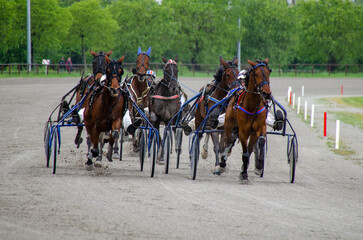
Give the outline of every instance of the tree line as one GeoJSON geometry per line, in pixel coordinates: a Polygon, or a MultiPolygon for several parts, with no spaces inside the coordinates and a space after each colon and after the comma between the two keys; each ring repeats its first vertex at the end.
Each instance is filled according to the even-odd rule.
{"type": "MultiPolygon", "coordinates": [[[[125,54],[125,62],[135,62],[138,47],[145,51],[151,46],[151,62],[161,62],[161,57],[174,58],[177,54],[181,63],[204,64],[219,64],[219,56],[231,61],[237,54],[237,41],[240,41],[242,63],[249,59],[264,59],[268,56],[270,63],[279,64],[301,63],[318,64],[363,64],[363,6],[361,1],[355,2],[344,0],[307,0],[303,1],[267,0],[164,0],[160,1],[150,0],[31,0],[31,29],[32,63],[41,63],[42,59],[51,59],[52,63],[58,63],[62,56],[66,58],[71,57],[73,63],[86,63],[91,61],[91,56],[87,51],[107,51],[112,49],[114,59],[125,54]]],[[[27,0],[0,0],[0,33],[0,63],[27,63],[27,0]]]]}

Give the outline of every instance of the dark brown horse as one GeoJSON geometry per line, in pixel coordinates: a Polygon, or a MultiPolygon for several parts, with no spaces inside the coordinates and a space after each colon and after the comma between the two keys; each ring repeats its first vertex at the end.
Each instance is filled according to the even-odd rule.
{"type": "MultiPolygon", "coordinates": [[[[248,183],[248,175],[247,171],[249,163],[250,156],[254,149],[255,144],[257,143],[259,149],[264,149],[265,145],[267,108],[267,102],[271,97],[270,83],[269,76],[271,71],[267,64],[268,64],[268,59],[266,59],[262,62],[255,62],[248,60],[248,62],[251,66],[249,79],[246,85],[247,90],[239,90],[231,100],[226,111],[224,129],[225,133],[224,152],[222,156],[222,162],[225,162],[228,153],[231,149],[235,141],[237,133],[243,149],[242,162],[243,162],[240,175],[240,180],[244,183],[248,183]],[[234,131],[235,128],[238,127],[238,131],[234,131]]],[[[263,170],[264,151],[259,151],[259,154],[256,159],[255,168],[255,173],[260,176],[263,170]]]]}
{"type": "MultiPolygon", "coordinates": [[[[163,68],[164,77],[157,83],[153,84],[149,92],[149,119],[152,125],[159,131],[160,127],[160,123],[163,122],[167,126],[176,113],[180,110],[181,100],[183,93],[178,82],[178,68],[177,64],[178,58],[177,55],[174,60],[168,60],[163,57],[162,58],[165,64],[163,68]]],[[[160,162],[163,162],[163,156],[164,150],[162,146],[160,157],[160,162]]],[[[176,119],[175,117],[171,124],[175,124],[176,119]]]]}
{"type": "MultiPolygon", "coordinates": [[[[76,104],[80,102],[85,94],[89,93],[99,86],[100,79],[106,74],[106,67],[110,62],[109,56],[113,53],[111,49],[107,54],[101,51],[97,53],[90,50],[91,55],[94,57],[92,61],[93,69],[93,75],[87,76],[84,78],[82,77],[76,88],[76,104]]],[[[83,130],[83,126],[78,126],[78,131],[75,140],[75,144],[79,147],[83,140],[81,136],[83,130]]],[[[82,105],[80,108],[81,115],[82,113],[83,115],[84,107],[89,104],[89,98],[86,98],[82,105]]],[[[76,122],[74,123],[78,124],[82,122],[78,112],[74,113],[76,122]]]]}
{"type": "MultiPolygon", "coordinates": [[[[240,84],[237,80],[238,72],[239,74],[237,63],[238,65],[238,60],[236,57],[232,62],[224,61],[222,57],[220,58],[221,66],[217,73],[215,81],[200,90],[205,92],[204,93],[199,101],[195,114],[195,129],[199,129],[198,128],[205,118],[209,109],[217,102],[223,99],[227,94],[229,90],[240,84]]],[[[213,141],[216,164],[215,162],[216,169],[215,173],[219,174],[218,166],[220,165],[219,159],[220,147],[220,132],[214,132],[210,134],[213,141]]],[[[211,114],[210,112],[209,118],[206,123],[212,129],[216,129],[218,122],[218,116],[226,110],[221,106],[215,108],[211,114]]],[[[202,157],[205,158],[207,157],[208,141],[203,145],[204,155],[202,152],[202,157]]],[[[207,134],[206,139],[207,140],[209,134],[207,134]]],[[[223,130],[222,126],[219,130],[223,130]]]]}
{"type": "Polygon", "coordinates": [[[106,81],[103,85],[101,84],[96,93],[90,96],[89,103],[85,108],[84,117],[85,126],[90,137],[91,143],[94,146],[88,154],[88,160],[86,163],[87,167],[92,166],[92,157],[98,157],[95,163],[96,168],[101,166],[102,153],[99,147],[100,141],[99,143],[100,134],[104,132],[111,131],[109,142],[112,148],[114,143],[114,139],[118,138],[123,116],[126,108],[127,98],[121,90],[120,85],[123,72],[121,65],[124,59],[124,56],[116,61],[112,61],[107,65],[106,72],[107,77],[106,81]]]}
{"type": "MultiPolygon", "coordinates": [[[[136,61],[136,69],[132,69],[134,74],[131,78],[127,80],[129,90],[131,95],[130,97],[136,102],[139,108],[143,110],[148,107],[148,92],[152,83],[146,75],[147,70],[149,70],[150,55],[151,51],[151,47],[150,46],[147,52],[142,52],[140,46],[138,49],[138,53],[136,61]]],[[[135,110],[130,100],[129,105],[129,109],[131,120],[134,124],[139,116],[138,112],[136,109],[135,110]]],[[[133,141],[134,151],[137,152],[138,150],[138,143],[134,133],[133,137],[133,141]]]]}

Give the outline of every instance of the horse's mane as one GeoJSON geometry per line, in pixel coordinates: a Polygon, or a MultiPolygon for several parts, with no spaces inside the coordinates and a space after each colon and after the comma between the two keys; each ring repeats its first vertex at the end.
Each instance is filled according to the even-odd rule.
{"type": "MultiPolygon", "coordinates": [[[[218,69],[215,75],[213,76],[216,81],[219,82],[222,80],[223,72],[224,72],[224,68],[222,64],[221,64],[218,69]]],[[[235,66],[234,62],[236,58],[235,58],[231,61],[227,61],[227,63],[231,66],[235,66]]]]}

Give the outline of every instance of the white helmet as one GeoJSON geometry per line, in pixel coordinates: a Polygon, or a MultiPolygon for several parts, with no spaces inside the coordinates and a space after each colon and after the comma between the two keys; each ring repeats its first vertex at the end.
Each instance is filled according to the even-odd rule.
{"type": "Polygon", "coordinates": [[[247,71],[243,69],[243,70],[240,71],[237,77],[237,79],[242,79],[243,81],[246,77],[247,71]]]}

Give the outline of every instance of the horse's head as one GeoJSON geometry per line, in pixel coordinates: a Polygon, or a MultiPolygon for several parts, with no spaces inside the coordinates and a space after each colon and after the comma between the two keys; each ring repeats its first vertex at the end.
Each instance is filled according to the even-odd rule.
{"type": "Polygon", "coordinates": [[[252,91],[256,91],[266,100],[270,99],[271,97],[270,82],[269,77],[271,70],[268,66],[268,58],[264,59],[266,60],[262,61],[257,60],[257,62],[254,62],[250,60],[247,60],[249,64],[250,64],[252,68],[250,70],[250,77],[248,87],[248,89],[252,91]]]}
{"type": "Polygon", "coordinates": [[[138,55],[136,61],[136,73],[138,76],[138,80],[140,81],[144,81],[147,70],[149,70],[150,55],[151,51],[151,47],[150,46],[147,52],[142,52],[140,46],[138,50],[138,55]]]}
{"type": "Polygon", "coordinates": [[[224,61],[222,57],[220,57],[220,61],[223,67],[223,73],[222,77],[221,82],[226,84],[229,90],[240,85],[240,83],[237,79],[238,73],[239,73],[238,68],[238,59],[236,58],[230,62],[226,61],[224,61]]]}
{"type": "Polygon", "coordinates": [[[112,97],[117,97],[118,95],[118,91],[120,87],[121,79],[124,72],[124,71],[121,65],[124,59],[124,56],[121,57],[121,58],[116,61],[115,60],[111,60],[111,62],[107,65],[106,72],[107,79],[106,86],[109,90],[112,97]]]}
{"type": "Polygon", "coordinates": [[[94,57],[92,61],[93,70],[93,74],[96,80],[97,78],[98,82],[99,80],[106,72],[106,70],[107,64],[109,64],[111,60],[110,61],[109,57],[112,53],[112,50],[111,50],[107,53],[100,51],[97,53],[90,50],[91,55],[94,57]]]}
{"type": "Polygon", "coordinates": [[[176,80],[177,82],[178,76],[178,67],[177,65],[178,57],[177,54],[174,60],[171,59],[167,60],[166,58],[162,57],[163,60],[165,64],[163,68],[164,78],[164,79],[169,81],[172,80],[176,80]]]}

